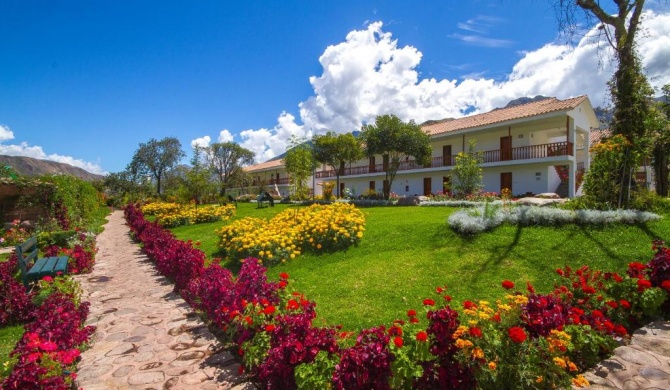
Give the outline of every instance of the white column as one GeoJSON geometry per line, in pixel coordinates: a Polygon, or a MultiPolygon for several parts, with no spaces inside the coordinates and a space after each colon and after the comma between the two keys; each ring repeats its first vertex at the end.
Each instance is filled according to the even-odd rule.
{"type": "Polygon", "coordinates": [[[574,159],[570,159],[568,166],[569,164],[568,193],[568,197],[570,198],[574,198],[575,196],[576,170],[576,164],[574,159]]]}

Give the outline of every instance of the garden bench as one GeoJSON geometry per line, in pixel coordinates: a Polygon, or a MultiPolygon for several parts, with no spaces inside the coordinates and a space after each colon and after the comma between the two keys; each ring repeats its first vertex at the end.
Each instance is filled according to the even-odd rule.
{"type": "Polygon", "coordinates": [[[264,201],[268,201],[271,207],[274,207],[274,198],[267,192],[266,192],[259,194],[259,195],[257,199],[259,203],[258,209],[259,208],[263,208],[263,203],[264,201]]]}
{"type": "Polygon", "coordinates": [[[68,256],[62,256],[38,258],[37,239],[34,237],[30,237],[24,242],[16,246],[16,252],[24,285],[27,287],[31,281],[39,280],[45,276],[49,276],[53,277],[59,274],[67,274],[68,256]],[[32,261],[34,264],[30,265],[32,261]]]}

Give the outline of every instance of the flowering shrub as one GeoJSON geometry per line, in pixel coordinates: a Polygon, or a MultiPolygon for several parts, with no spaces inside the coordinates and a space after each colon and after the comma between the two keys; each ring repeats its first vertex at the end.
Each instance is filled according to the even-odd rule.
{"type": "Polygon", "coordinates": [[[362,212],[352,205],[341,203],[336,203],[329,205],[321,205],[315,204],[309,207],[293,210],[287,210],[278,214],[268,221],[250,217],[239,220],[221,228],[217,233],[220,238],[220,246],[230,260],[236,261],[253,256],[268,264],[273,264],[286,261],[294,258],[305,251],[319,252],[341,250],[358,243],[363,235],[365,221],[362,212]]]}
{"type": "Polygon", "coordinates": [[[156,216],[156,220],[162,227],[174,227],[191,224],[213,222],[221,220],[227,220],[235,214],[235,205],[225,205],[221,206],[207,205],[195,207],[194,205],[182,205],[175,203],[168,203],[156,202],[147,204],[142,207],[142,213],[156,216]]]}
{"type": "Polygon", "coordinates": [[[83,326],[88,314],[88,301],[76,306],[69,295],[55,293],[48,297],[44,303],[35,310],[35,321],[26,325],[26,332],[21,339],[10,356],[15,359],[13,370],[1,384],[3,389],[24,389],[33,388],[70,389],[76,376],[73,372],[79,356],[79,350],[89,339],[96,328],[89,326],[83,326]]]}
{"type": "Polygon", "coordinates": [[[28,322],[33,318],[32,313],[34,306],[32,302],[33,293],[26,290],[25,286],[14,277],[14,274],[18,268],[18,259],[16,254],[12,253],[6,262],[0,262],[0,326],[4,326],[10,324],[16,324],[28,322]]]}
{"type": "Polygon", "coordinates": [[[95,246],[95,237],[92,233],[79,232],[68,240],[69,248],[62,248],[57,245],[51,245],[44,249],[45,256],[57,256],[64,255],[69,257],[68,262],[68,272],[71,274],[77,274],[90,273],[93,269],[95,261],[95,253],[97,253],[97,249],[95,246]]]}
{"type": "Polygon", "coordinates": [[[17,219],[12,221],[10,228],[4,231],[4,234],[0,238],[0,246],[4,247],[7,246],[14,246],[19,244],[23,242],[30,237],[30,233],[20,226],[20,220],[17,219]]]}
{"type": "MultiPolygon", "coordinates": [[[[450,304],[451,298],[442,287],[436,288],[437,298],[424,298],[425,318],[412,309],[407,312],[407,320],[396,320],[388,327],[383,325],[363,330],[351,341],[351,334],[332,327],[321,328],[313,326],[315,304],[296,292],[288,293],[289,276],[282,272],[279,282],[268,282],[259,260],[251,258],[244,259],[238,278],[216,265],[205,269],[203,264],[182,293],[195,307],[204,312],[226,333],[243,362],[242,371],[254,375],[264,388],[316,388],[361,389],[419,388],[432,389],[564,388],[589,385],[580,372],[609,354],[616,345],[616,338],[626,338],[631,328],[627,328],[655,313],[668,296],[668,251],[661,242],[656,242],[656,257],[647,264],[631,263],[627,275],[597,271],[585,267],[575,270],[567,267],[556,270],[563,282],[548,294],[538,294],[529,283],[525,292],[515,291],[517,285],[511,280],[502,281],[502,286],[509,294],[494,304],[484,301],[464,301],[459,314],[450,304]],[[652,282],[649,275],[657,275],[659,280],[652,282]]],[[[131,228],[145,244],[145,250],[159,233],[146,234],[159,226],[146,222],[132,206],[125,210],[131,228]]],[[[167,248],[175,238],[168,234],[160,244],[167,248]]],[[[167,258],[161,261],[181,261],[178,252],[170,251],[171,260],[167,258]]]]}

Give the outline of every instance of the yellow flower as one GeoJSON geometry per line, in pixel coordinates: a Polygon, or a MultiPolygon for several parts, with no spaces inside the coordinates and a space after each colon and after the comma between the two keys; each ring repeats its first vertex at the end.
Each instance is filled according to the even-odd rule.
{"type": "Polygon", "coordinates": [[[554,364],[562,368],[566,368],[567,366],[567,365],[564,359],[558,357],[554,357],[553,360],[554,364]]]}
{"type": "Polygon", "coordinates": [[[544,379],[543,376],[538,376],[536,379],[536,383],[542,383],[544,379]]]}
{"type": "Polygon", "coordinates": [[[577,386],[578,387],[582,387],[589,386],[590,384],[588,380],[582,375],[578,375],[574,378],[572,380],[573,385],[577,386]]]}
{"type": "Polygon", "coordinates": [[[494,361],[492,361],[488,363],[488,368],[493,371],[494,369],[495,371],[497,366],[496,363],[494,361]]]}
{"type": "Polygon", "coordinates": [[[456,347],[460,349],[472,347],[473,345],[473,343],[471,341],[458,338],[455,342],[456,347]]]}
{"type": "Polygon", "coordinates": [[[480,348],[474,348],[472,352],[472,357],[476,359],[483,359],[484,357],[484,353],[482,349],[480,348]]]}
{"type": "Polygon", "coordinates": [[[571,371],[577,371],[578,369],[576,365],[572,362],[568,362],[568,369],[571,371]]]}

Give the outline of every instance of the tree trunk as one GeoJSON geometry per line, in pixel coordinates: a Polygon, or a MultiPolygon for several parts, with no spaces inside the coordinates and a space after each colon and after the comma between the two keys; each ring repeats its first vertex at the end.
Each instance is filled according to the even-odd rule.
{"type": "Polygon", "coordinates": [[[662,145],[655,145],[653,152],[653,165],[655,180],[655,189],[656,193],[660,196],[665,197],[669,195],[669,190],[668,186],[669,177],[668,160],[667,156],[664,151],[662,145]]]}

